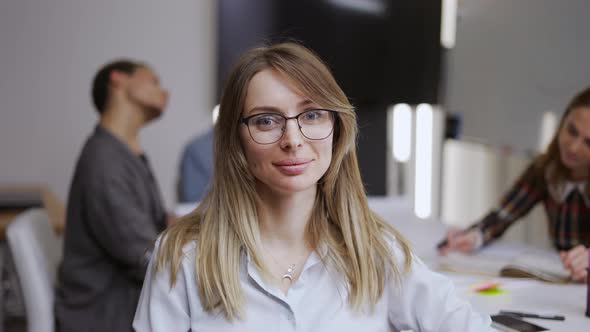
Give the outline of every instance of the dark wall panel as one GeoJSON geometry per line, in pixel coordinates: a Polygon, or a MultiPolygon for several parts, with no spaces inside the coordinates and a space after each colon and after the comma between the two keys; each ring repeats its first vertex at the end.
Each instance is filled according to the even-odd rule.
{"type": "Polygon", "coordinates": [[[358,1],[373,4],[372,9],[353,8],[344,4],[351,1],[323,0],[219,0],[219,35],[218,96],[231,66],[245,49],[264,43],[294,39],[302,42],[320,55],[332,70],[337,80],[357,110],[360,133],[358,144],[358,154],[363,180],[369,194],[377,195],[386,194],[387,134],[386,108],[392,104],[402,102],[413,104],[424,102],[435,103],[439,101],[441,63],[440,26],[441,1],[431,0],[388,0],[358,1]]]}

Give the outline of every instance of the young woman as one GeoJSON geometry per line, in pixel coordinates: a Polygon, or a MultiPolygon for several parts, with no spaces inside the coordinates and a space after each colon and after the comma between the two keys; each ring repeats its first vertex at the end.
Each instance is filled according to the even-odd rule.
{"type": "Polygon", "coordinates": [[[508,227],[527,213],[540,201],[544,204],[548,219],[548,230],[554,246],[559,251],[564,267],[570,271],[573,279],[579,281],[586,281],[589,256],[590,236],[590,88],[587,88],[573,98],[562,117],[559,129],[545,153],[536,158],[502,199],[499,207],[473,226],[466,232],[450,231],[447,235],[447,245],[439,250],[443,255],[452,250],[467,252],[475,250],[501,236],[508,227]]]}
{"type": "Polygon", "coordinates": [[[488,331],[490,316],[474,313],[468,303],[458,300],[448,279],[432,272],[417,258],[412,255],[404,238],[388,224],[369,210],[357,163],[355,148],[357,129],[354,110],[326,66],[310,51],[297,44],[288,43],[253,49],[244,54],[230,76],[223,95],[214,140],[214,175],[210,190],[196,210],[162,235],[145,281],[134,323],[136,331],[382,331],[411,329],[415,331],[488,331]]]}

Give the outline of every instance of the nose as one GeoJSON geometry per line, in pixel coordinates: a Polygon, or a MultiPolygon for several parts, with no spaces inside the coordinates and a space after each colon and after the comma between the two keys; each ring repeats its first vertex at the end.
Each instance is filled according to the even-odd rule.
{"type": "Polygon", "coordinates": [[[291,121],[287,120],[285,124],[284,132],[282,137],[280,141],[280,145],[282,149],[297,149],[303,145],[303,139],[302,134],[300,130],[299,125],[296,119],[290,119],[291,121]]]}

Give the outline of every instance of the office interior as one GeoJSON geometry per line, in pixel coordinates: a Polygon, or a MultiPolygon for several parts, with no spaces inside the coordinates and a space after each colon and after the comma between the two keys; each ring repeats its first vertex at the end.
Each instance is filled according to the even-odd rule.
{"type": "MultiPolygon", "coordinates": [[[[435,84],[423,101],[418,93],[406,99],[393,91],[394,99],[370,103],[360,99],[358,109],[360,122],[359,157],[368,192],[384,210],[389,199],[405,211],[402,215],[419,224],[433,241],[443,235],[440,229],[451,225],[464,227],[482,217],[497,201],[535,155],[545,148],[567,103],[575,93],[590,84],[590,39],[586,24],[590,3],[586,0],[531,0],[511,1],[469,0],[439,1],[416,1],[437,20],[437,52],[436,66],[430,71],[435,84]],[[450,18],[444,18],[447,2],[454,3],[450,18]],[[426,116],[428,125],[419,122],[426,116]]],[[[171,95],[169,104],[162,118],[142,131],[141,139],[150,160],[169,211],[179,210],[177,191],[180,155],[184,146],[192,137],[206,132],[212,125],[211,111],[218,102],[221,78],[229,60],[220,55],[220,49],[231,42],[234,52],[252,45],[240,39],[220,41],[220,9],[227,5],[243,15],[237,20],[247,28],[248,18],[267,7],[268,1],[120,1],[23,0],[0,2],[0,186],[4,188],[44,188],[42,199],[58,205],[65,202],[74,166],[82,144],[97,122],[89,94],[90,83],[97,68],[112,58],[123,56],[143,59],[154,68],[171,95]]],[[[525,220],[511,229],[505,239],[546,249],[550,248],[542,209],[538,206],[525,220]]],[[[335,10],[358,11],[364,15],[378,15],[379,8],[390,1],[368,0],[321,1],[335,10]]],[[[23,303],[12,302],[9,293],[2,315],[5,321],[26,319],[23,303]]],[[[256,29],[267,29],[269,22],[251,20],[256,29]]],[[[580,308],[585,306],[585,292],[579,296],[580,308]]],[[[427,22],[415,22],[414,28],[428,26],[427,22]]],[[[3,253],[3,267],[12,259],[3,253]]],[[[14,331],[25,330],[25,325],[15,324],[14,331]]],[[[363,48],[350,48],[348,52],[363,52],[363,48]]],[[[57,211],[54,218],[63,217],[63,211],[57,211]]],[[[362,70],[363,63],[354,63],[358,70],[362,70]]],[[[403,43],[397,51],[404,53],[403,43]]]]}

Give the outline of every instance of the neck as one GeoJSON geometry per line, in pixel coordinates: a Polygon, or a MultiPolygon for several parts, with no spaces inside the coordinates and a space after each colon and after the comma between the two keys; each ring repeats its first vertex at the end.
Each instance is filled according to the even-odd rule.
{"type": "Polygon", "coordinates": [[[263,189],[258,191],[260,197],[260,201],[257,205],[262,243],[270,250],[271,248],[281,250],[280,248],[292,250],[295,252],[303,252],[307,250],[307,238],[305,232],[307,225],[311,215],[315,199],[316,186],[308,190],[293,194],[283,195],[268,191],[263,189]]]}
{"type": "Polygon", "coordinates": [[[138,135],[139,131],[143,126],[144,122],[140,115],[140,112],[129,109],[126,107],[120,107],[116,108],[109,108],[104,111],[99,121],[101,126],[106,129],[126,144],[134,153],[139,154],[144,153],[139,143],[138,135]]]}

